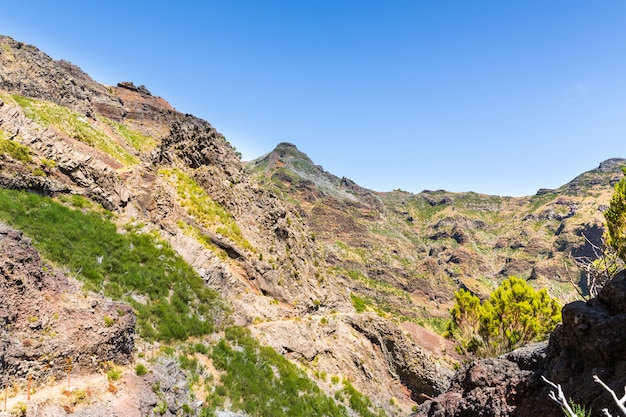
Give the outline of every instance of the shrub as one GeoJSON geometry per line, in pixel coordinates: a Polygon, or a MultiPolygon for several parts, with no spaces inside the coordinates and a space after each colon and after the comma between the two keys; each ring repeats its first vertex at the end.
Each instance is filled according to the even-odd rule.
{"type": "MultiPolygon", "coordinates": [[[[605,212],[606,227],[605,238],[607,244],[614,249],[622,260],[626,262],[626,177],[623,177],[615,186],[614,192],[609,207],[605,212]]],[[[623,172],[626,174],[626,167],[623,172]]]]}
{"type": "Polygon", "coordinates": [[[481,356],[495,356],[515,349],[526,343],[543,338],[552,331],[560,321],[560,307],[557,302],[550,297],[545,289],[536,292],[525,280],[514,277],[510,277],[502,282],[498,288],[483,303],[478,297],[463,289],[455,292],[455,304],[451,311],[452,320],[448,327],[448,333],[458,341],[461,350],[481,356]]]}
{"type": "Polygon", "coordinates": [[[143,376],[147,374],[148,372],[148,370],[146,366],[142,364],[137,364],[134,369],[135,369],[135,371],[136,375],[141,376],[143,376]]]}
{"type": "Polygon", "coordinates": [[[108,379],[112,381],[116,381],[120,379],[121,377],[122,372],[119,368],[113,367],[111,367],[106,373],[108,379]]]}

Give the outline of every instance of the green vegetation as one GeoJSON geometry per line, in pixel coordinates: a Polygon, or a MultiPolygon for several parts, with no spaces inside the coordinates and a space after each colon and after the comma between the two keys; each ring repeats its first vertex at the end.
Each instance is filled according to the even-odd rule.
{"type": "Polygon", "coordinates": [[[142,364],[137,364],[134,369],[135,369],[135,371],[136,375],[141,376],[143,376],[147,374],[148,372],[148,370],[146,366],[142,364]]]}
{"type": "Polygon", "coordinates": [[[110,126],[114,131],[125,139],[130,146],[139,151],[144,151],[144,152],[153,150],[156,146],[157,142],[152,137],[144,135],[130,128],[123,124],[115,122],[102,116],[97,116],[98,120],[110,126]]]}
{"type": "Polygon", "coordinates": [[[211,355],[215,367],[223,373],[213,391],[206,400],[210,410],[223,406],[228,398],[233,411],[242,411],[251,416],[293,417],[324,416],[348,416],[347,410],[342,406],[337,404],[320,390],[318,386],[297,367],[271,348],[262,346],[252,337],[247,329],[236,327],[228,327],[225,333],[225,339],[220,340],[213,349],[211,355]]]}
{"type": "MultiPolygon", "coordinates": [[[[575,416],[580,417],[591,417],[592,415],[591,409],[587,410],[585,406],[583,405],[578,404],[574,403],[570,398],[570,402],[569,402],[571,410],[574,412],[575,416]]],[[[567,413],[564,407],[563,411],[566,415],[567,413]]]]}
{"type": "MultiPolygon", "coordinates": [[[[614,192],[608,210],[604,213],[606,221],[606,229],[605,238],[607,245],[614,249],[619,257],[626,263],[626,177],[623,177],[615,186],[614,192]]],[[[623,168],[624,173],[626,176],[626,168],[623,168]]]]}
{"type": "Polygon", "coordinates": [[[180,205],[186,208],[189,215],[193,216],[202,226],[229,239],[239,246],[252,252],[256,252],[254,248],[244,237],[235,220],[230,213],[223,208],[220,204],[211,199],[204,189],[195,181],[181,170],[175,169],[162,169],[158,172],[177,188],[178,198],[180,205]]]}
{"type": "Polygon", "coordinates": [[[0,130],[0,155],[7,155],[16,160],[23,162],[28,163],[32,161],[31,150],[26,146],[16,141],[6,138],[6,134],[4,130],[0,130]]]}
{"type": "Polygon", "coordinates": [[[380,409],[376,410],[376,412],[372,411],[375,408],[368,397],[365,396],[354,388],[348,380],[343,380],[344,389],[341,392],[347,397],[351,409],[363,417],[385,417],[384,411],[380,409]]]}
{"type": "MultiPolygon", "coordinates": [[[[104,292],[107,296],[130,303],[137,312],[139,333],[146,339],[173,340],[208,334],[213,331],[215,322],[224,318],[226,308],[216,292],[205,286],[201,277],[165,242],[156,235],[141,234],[130,231],[124,234],[118,233],[115,226],[102,213],[69,208],[51,199],[28,193],[9,190],[0,190],[0,218],[30,236],[38,250],[48,259],[69,269],[82,278],[87,289],[104,292]]],[[[68,198],[78,206],[88,205],[83,198],[68,198]]]]}
{"type": "Polygon", "coordinates": [[[556,301],[550,297],[545,289],[536,291],[524,280],[513,276],[502,282],[489,298],[481,303],[480,299],[468,291],[461,289],[455,293],[455,304],[451,311],[452,320],[448,328],[449,334],[459,342],[459,348],[463,351],[475,354],[479,356],[495,356],[515,349],[531,341],[538,340],[550,333],[561,320],[560,308],[556,301]]]}
{"type": "Polygon", "coordinates": [[[359,297],[353,293],[349,293],[354,307],[357,313],[362,313],[366,310],[368,305],[372,304],[360,297],[359,297]]]}
{"type": "Polygon", "coordinates": [[[112,381],[116,381],[120,379],[122,374],[122,370],[116,367],[111,367],[106,373],[108,379],[112,381]]]}
{"type": "Polygon", "coordinates": [[[87,144],[110,155],[123,165],[127,166],[136,164],[139,161],[94,124],[85,117],[65,107],[51,103],[24,97],[17,95],[12,95],[13,100],[23,109],[27,117],[47,128],[53,128],[63,134],[87,144]]]}

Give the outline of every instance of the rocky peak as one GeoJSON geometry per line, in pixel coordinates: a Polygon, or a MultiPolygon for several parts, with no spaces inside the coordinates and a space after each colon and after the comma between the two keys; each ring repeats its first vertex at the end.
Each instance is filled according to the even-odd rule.
{"type": "Polygon", "coordinates": [[[152,95],[150,91],[143,85],[138,86],[135,86],[133,82],[121,82],[117,84],[118,87],[127,89],[141,94],[146,96],[150,96],[152,95]]]}

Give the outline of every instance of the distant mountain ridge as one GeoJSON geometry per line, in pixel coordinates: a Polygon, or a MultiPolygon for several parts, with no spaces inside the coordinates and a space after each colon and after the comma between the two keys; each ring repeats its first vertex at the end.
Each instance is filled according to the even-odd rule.
{"type": "Polygon", "coordinates": [[[626,166],[626,159],[620,158],[610,159],[555,190],[541,189],[534,196],[514,198],[484,195],[475,193],[456,193],[439,190],[413,194],[399,190],[385,193],[365,189],[344,178],[339,178],[326,172],[291,144],[279,144],[273,152],[246,164],[252,175],[298,202],[300,208],[305,211],[312,229],[325,245],[327,262],[343,267],[346,275],[360,276],[363,280],[354,286],[380,308],[393,310],[400,315],[415,318],[425,309],[435,316],[445,317],[447,313],[441,306],[449,306],[453,290],[461,286],[485,296],[502,279],[514,274],[535,281],[537,286],[548,286],[554,295],[565,301],[576,295],[570,281],[581,282],[572,257],[591,254],[588,239],[595,244],[600,245],[603,220],[602,212],[608,203],[614,185],[623,175],[621,168],[626,166]],[[408,292],[415,303],[412,307],[391,293],[385,294],[374,289],[371,280],[385,283],[396,289],[408,292]]]}

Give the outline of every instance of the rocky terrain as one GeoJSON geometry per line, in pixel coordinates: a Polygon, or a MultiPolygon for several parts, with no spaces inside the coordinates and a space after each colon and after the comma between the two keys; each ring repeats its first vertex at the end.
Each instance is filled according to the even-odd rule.
{"type": "MultiPolygon", "coordinates": [[[[243,164],[234,148],[206,121],[180,112],[142,86],[123,81],[116,86],[100,85],[72,63],[53,60],[40,50],[7,37],[0,37],[0,188],[27,191],[82,212],[98,212],[122,234],[141,233],[170,246],[222,299],[230,316],[215,321],[222,327],[228,322],[247,327],[257,339],[293,362],[352,415],[365,415],[332,378],[345,381],[372,400],[367,412],[389,415],[410,415],[412,409],[427,399],[483,378],[489,368],[501,369],[500,377],[488,372],[496,395],[459,396],[450,392],[422,409],[434,414],[460,407],[460,398],[468,397],[468,410],[498,397],[502,409],[516,410],[524,396],[511,397],[511,392],[541,392],[546,387],[532,384],[541,368],[517,359],[500,359],[465,368],[453,378],[453,368],[465,360],[454,353],[454,343],[441,337],[454,291],[465,287],[484,297],[504,278],[516,274],[549,291],[562,301],[571,301],[577,294],[572,282],[585,292],[585,279],[576,269],[573,257],[594,255],[590,244],[600,244],[603,211],[626,160],[613,158],[556,190],[541,190],[532,197],[516,198],[430,190],[416,195],[398,190],[385,193],[371,191],[324,171],[292,144],[282,144],[263,158],[243,164]]],[[[220,372],[203,349],[192,354],[187,347],[140,334],[134,320],[141,306],[150,305],[144,294],[109,291],[116,286],[104,281],[92,293],[82,286],[87,274],[44,258],[36,241],[18,231],[10,215],[0,213],[9,225],[0,228],[0,269],[3,288],[0,363],[4,372],[24,383],[30,372],[42,390],[46,379],[67,377],[70,364],[75,375],[99,372],[103,364],[145,360],[147,352],[158,351],[145,378],[128,371],[116,394],[107,390],[71,411],[94,415],[199,414],[204,399],[219,391],[220,372]],[[202,363],[205,382],[199,380],[180,358],[187,354],[202,363]]],[[[546,355],[566,368],[567,339],[556,331],[546,355]]],[[[586,401],[554,366],[549,376],[586,401]]],[[[215,345],[224,337],[220,331],[188,342],[215,345]]],[[[47,415],[39,402],[28,405],[31,415],[47,415]]],[[[67,414],[59,399],[47,398],[45,404],[67,414]]],[[[547,410],[555,409],[546,398],[547,410]]]]}
{"type": "Polygon", "coordinates": [[[0,224],[0,284],[2,288],[0,308],[3,374],[0,378],[3,387],[7,384],[9,376],[25,380],[29,373],[34,380],[59,379],[65,378],[69,370],[96,372],[105,362],[128,363],[132,354],[135,319],[131,309],[126,304],[116,303],[95,294],[83,294],[77,283],[49,265],[45,265],[28,240],[19,232],[0,224]],[[105,317],[112,318],[111,325],[105,326],[105,317]]]}
{"type": "Polygon", "coordinates": [[[626,317],[626,272],[621,272],[594,298],[588,301],[577,301],[563,307],[563,322],[552,334],[549,341],[535,345],[531,345],[498,358],[472,362],[456,374],[449,391],[421,405],[419,416],[471,416],[479,414],[486,416],[560,416],[564,415],[557,403],[545,400],[553,389],[543,381],[542,376],[561,386],[567,398],[576,404],[584,404],[594,417],[606,415],[600,410],[606,408],[615,417],[619,412],[610,394],[594,381],[593,376],[597,376],[621,397],[621,390],[626,384],[624,344],[626,340],[626,332],[621,324],[626,317]]]}
{"type": "Polygon", "coordinates": [[[602,212],[607,205],[612,193],[612,186],[622,177],[621,168],[626,162],[622,158],[603,161],[598,168],[583,174],[556,190],[541,189],[535,196],[517,198],[440,191],[425,191],[416,195],[398,190],[382,193],[364,189],[346,178],[339,178],[323,170],[292,144],[284,143],[268,154],[247,164],[247,169],[261,182],[294,200],[305,213],[312,231],[322,245],[325,260],[342,275],[351,280],[352,289],[367,298],[373,305],[401,321],[412,320],[437,328],[437,318],[446,319],[454,291],[459,288],[466,288],[483,297],[488,295],[501,280],[513,275],[531,280],[537,288],[547,287],[553,296],[565,303],[577,297],[576,285],[585,291],[586,279],[576,267],[575,257],[594,257],[593,245],[600,246],[604,220],[602,212]]]}

